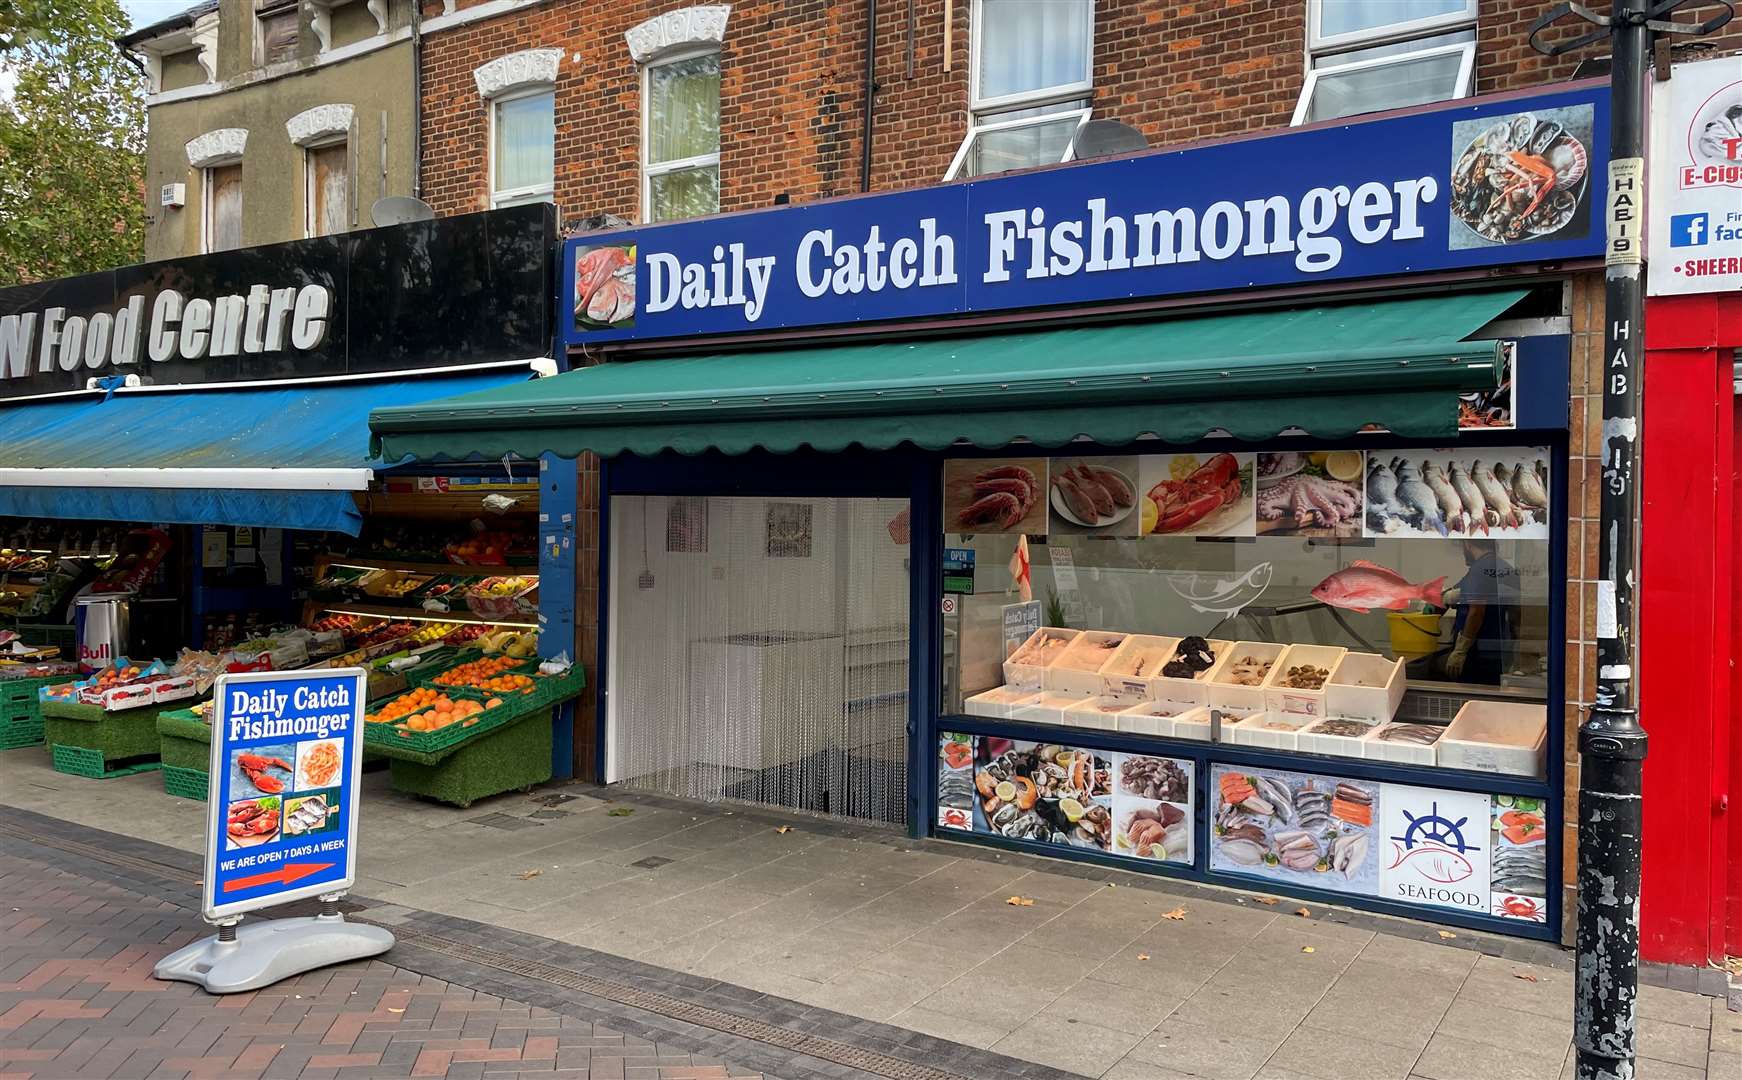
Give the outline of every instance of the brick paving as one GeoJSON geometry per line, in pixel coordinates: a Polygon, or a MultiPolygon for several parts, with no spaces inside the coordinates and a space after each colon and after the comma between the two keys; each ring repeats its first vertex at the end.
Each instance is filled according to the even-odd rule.
{"type": "Polygon", "coordinates": [[[619,1031],[588,1019],[499,997],[379,961],[356,962],[309,973],[255,992],[215,997],[188,983],[155,981],[150,974],[158,958],[202,935],[192,911],[130,889],[7,851],[0,859],[0,1080],[51,1078],[264,1078],[443,1077],[457,1078],[564,1077],[573,1080],[723,1080],[764,1074],[619,1031]]]}

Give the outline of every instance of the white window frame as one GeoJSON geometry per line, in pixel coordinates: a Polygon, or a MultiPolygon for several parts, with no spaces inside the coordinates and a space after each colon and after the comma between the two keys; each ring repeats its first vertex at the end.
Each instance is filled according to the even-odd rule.
{"type": "Polygon", "coordinates": [[[640,82],[641,100],[641,224],[655,224],[652,189],[654,177],[711,166],[718,170],[720,165],[720,151],[655,164],[651,162],[651,78],[654,68],[711,55],[720,56],[720,44],[712,43],[691,48],[675,49],[661,54],[642,65],[640,82]]]}
{"type": "Polygon", "coordinates": [[[315,172],[312,154],[341,145],[346,147],[346,169],[347,179],[344,233],[350,231],[352,225],[351,213],[352,156],[349,137],[347,133],[301,145],[305,175],[304,190],[304,238],[316,238],[319,234],[315,230],[315,172]]]}
{"type": "MultiPolygon", "coordinates": [[[[945,181],[956,179],[976,138],[986,133],[1056,122],[1076,117],[1076,131],[1089,120],[1093,111],[1091,106],[1072,110],[1063,110],[1059,112],[971,126],[968,135],[959,146],[945,175],[945,181]]],[[[1058,163],[1071,161],[1074,145],[1074,131],[1073,136],[1058,163]]]]}
{"type": "Polygon", "coordinates": [[[1085,43],[1084,68],[1088,78],[1078,82],[984,98],[980,96],[980,63],[982,52],[982,28],[985,23],[982,12],[985,0],[974,0],[970,31],[970,108],[976,115],[991,112],[1005,112],[1087,97],[1093,89],[1093,71],[1095,28],[1094,0],[1079,0],[1091,6],[1090,32],[1085,43]]]}
{"type": "Polygon", "coordinates": [[[1451,100],[1468,97],[1470,93],[1476,44],[1472,41],[1377,57],[1341,64],[1319,62],[1311,64],[1291,121],[1291,126],[1298,126],[1304,123],[1320,77],[1415,62],[1452,54],[1460,54],[1460,63],[1451,100]]]}
{"type": "Polygon", "coordinates": [[[1327,36],[1321,32],[1323,0],[1309,0],[1308,27],[1309,59],[1320,59],[1317,54],[1369,46],[1388,44],[1475,26],[1478,21],[1478,0],[1464,0],[1465,9],[1461,12],[1425,17],[1368,30],[1353,31],[1327,36]]]}
{"type": "MultiPolygon", "coordinates": [[[[983,15],[984,0],[974,0],[971,16],[969,79],[970,93],[970,127],[952,158],[944,177],[945,182],[957,179],[976,138],[985,133],[1055,122],[1075,116],[1078,129],[1092,116],[1092,105],[1014,119],[998,120],[997,115],[1090,98],[1093,90],[1095,27],[1094,0],[1079,0],[1091,6],[1090,31],[1085,42],[1084,70],[1088,76],[1085,80],[985,98],[980,95],[983,15]]],[[[1058,163],[1068,162],[1072,157],[1073,139],[1058,163]]]]}
{"type": "MultiPolygon", "coordinates": [[[[213,228],[212,218],[215,201],[213,197],[215,189],[212,174],[213,170],[243,166],[243,158],[237,157],[230,159],[210,161],[200,167],[201,196],[200,250],[202,254],[215,253],[212,246],[213,228]]],[[[242,245],[239,241],[237,248],[224,250],[239,250],[242,245]]],[[[240,221],[238,227],[240,232],[240,221]]]]}
{"type": "Polygon", "coordinates": [[[505,103],[537,96],[551,95],[554,119],[554,84],[532,84],[501,93],[487,100],[489,116],[488,131],[488,180],[490,195],[490,205],[492,209],[541,201],[554,202],[554,179],[555,161],[554,148],[551,180],[546,183],[506,189],[498,189],[496,172],[498,108],[505,103]]]}

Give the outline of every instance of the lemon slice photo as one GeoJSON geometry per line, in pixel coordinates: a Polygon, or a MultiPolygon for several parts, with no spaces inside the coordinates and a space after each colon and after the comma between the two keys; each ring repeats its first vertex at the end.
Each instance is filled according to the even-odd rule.
{"type": "Polygon", "coordinates": [[[1363,469],[1363,454],[1358,451],[1341,450],[1327,453],[1323,465],[1326,474],[1334,479],[1347,482],[1357,481],[1361,478],[1363,469]]]}

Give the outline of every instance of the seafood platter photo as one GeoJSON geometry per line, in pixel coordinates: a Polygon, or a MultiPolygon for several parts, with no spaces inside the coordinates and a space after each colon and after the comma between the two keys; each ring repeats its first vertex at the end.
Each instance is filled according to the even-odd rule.
{"type": "Polygon", "coordinates": [[[1368,452],[1365,465],[1366,535],[1372,537],[1433,538],[1548,539],[1549,448],[1545,447],[1496,449],[1437,449],[1368,452]]]}
{"type": "Polygon", "coordinates": [[[945,827],[1016,839],[1094,849],[1146,861],[1192,864],[1194,857],[1194,764],[1191,760],[1139,754],[1113,754],[1051,743],[1027,742],[989,736],[945,733],[940,736],[938,822],[945,827]]]}
{"type": "Polygon", "coordinates": [[[1362,536],[1362,453],[1358,451],[1329,451],[1307,452],[1286,451],[1256,454],[1256,534],[1348,539],[1362,536]]]}
{"type": "Polygon", "coordinates": [[[1490,860],[1493,915],[1543,922],[1547,920],[1547,891],[1548,887],[1546,818],[1542,800],[1522,796],[1498,795],[1493,797],[1490,860]]]}
{"type": "Polygon", "coordinates": [[[1591,184],[1589,172],[1592,108],[1587,105],[1456,122],[1453,126],[1454,159],[1450,208],[1453,224],[1450,246],[1455,249],[1520,243],[1557,237],[1568,238],[1585,235],[1590,226],[1589,196],[1591,184]]]}

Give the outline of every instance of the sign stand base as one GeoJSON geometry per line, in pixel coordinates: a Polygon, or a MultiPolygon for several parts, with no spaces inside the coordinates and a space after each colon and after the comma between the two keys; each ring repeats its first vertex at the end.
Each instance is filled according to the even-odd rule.
{"type": "Polygon", "coordinates": [[[154,969],[156,979],[194,982],[213,994],[242,992],[267,986],[297,974],[340,963],[380,955],[395,945],[393,934],[381,927],[347,922],[336,912],[316,916],[266,921],[244,927],[228,926],[220,929],[220,933],[187,946],[163,958],[154,969]]]}

